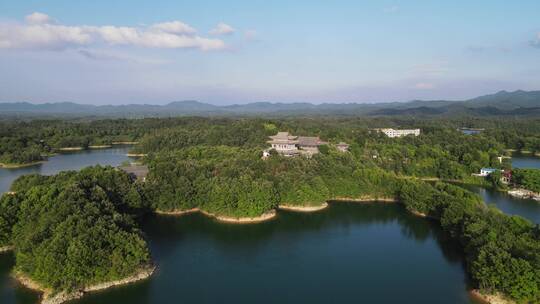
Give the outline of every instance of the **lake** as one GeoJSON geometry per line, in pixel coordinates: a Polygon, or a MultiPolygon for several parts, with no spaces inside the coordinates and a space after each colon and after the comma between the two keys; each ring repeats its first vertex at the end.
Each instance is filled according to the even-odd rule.
{"type": "MultiPolygon", "coordinates": [[[[310,214],[279,212],[277,219],[265,223],[250,225],[222,224],[198,214],[187,215],[183,217],[149,216],[142,220],[142,227],[147,236],[153,257],[159,267],[157,273],[148,280],[88,295],[73,304],[99,303],[104,304],[128,303],[133,304],[166,303],[338,303],[348,302],[381,303],[475,303],[469,298],[462,254],[458,244],[448,239],[435,222],[408,214],[401,205],[376,204],[334,203],[326,210],[310,214]]],[[[5,282],[10,290],[6,295],[0,295],[0,303],[35,303],[33,293],[5,282]]],[[[11,255],[0,256],[0,264],[13,265],[11,255]]],[[[1,277],[6,277],[10,267],[4,266],[1,277]]]]}
{"type": "Polygon", "coordinates": [[[521,199],[510,196],[506,192],[502,192],[491,189],[470,185],[459,185],[471,191],[480,195],[486,203],[494,205],[505,213],[513,215],[519,215],[536,223],[540,223],[540,202],[530,199],[521,199]]]}
{"type": "MultiPolygon", "coordinates": [[[[513,197],[504,192],[497,191],[492,189],[469,185],[460,185],[463,187],[471,191],[480,195],[486,203],[493,204],[507,214],[519,215],[536,223],[540,223],[540,202],[530,199],[521,199],[513,197]]],[[[515,168],[531,168],[540,169],[540,157],[530,156],[532,155],[516,154],[512,154],[512,166],[515,168]]]]}
{"type": "Polygon", "coordinates": [[[540,157],[535,156],[528,154],[514,153],[512,156],[512,166],[515,168],[529,168],[540,169],[540,157]]]}
{"type": "Polygon", "coordinates": [[[122,162],[130,159],[126,155],[131,147],[125,145],[107,149],[95,149],[59,154],[48,158],[48,160],[40,164],[28,167],[8,169],[6,168],[0,168],[0,193],[8,191],[13,181],[20,176],[26,174],[37,173],[45,175],[51,175],[66,170],[78,170],[85,167],[98,164],[116,166],[120,165],[122,162]]]}

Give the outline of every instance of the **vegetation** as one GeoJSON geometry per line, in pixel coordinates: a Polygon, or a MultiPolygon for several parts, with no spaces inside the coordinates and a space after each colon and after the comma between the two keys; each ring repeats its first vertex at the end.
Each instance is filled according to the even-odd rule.
{"type": "Polygon", "coordinates": [[[32,175],[20,178],[13,186],[17,191],[15,195],[4,194],[0,201],[0,245],[14,245],[17,270],[27,275],[42,285],[56,291],[71,290],[96,283],[120,279],[132,274],[150,262],[150,255],[145,241],[136,225],[130,212],[143,208],[143,196],[138,184],[133,182],[129,176],[110,167],[87,167],[79,172],[64,172],[55,176],[47,177],[32,175]]]}
{"type": "MultiPolygon", "coordinates": [[[[64,132],[86,136],[86,143],[109,142],[121,138],[140,141],[134,152],[149,154],[143,161],[151,168],[145,183],[134,182],[125,174],[109,168],[95,167],[76,172],[67,172],[51,177],[32,175],[18,179],[12,187],[16,195],[4,195],[0,201],[0,245],[14,245],[16,249],[16,268],[38,281],[57,290],[71,289],[83,285],[121,277],[149,262],[149,252],[132,216],[149,210],[172,211],[199,208],[215,214],[237,217],[249,217],[261,215],[283,203],[295,205],[316,205],[333,198],[386,197],[398,198],[410,212],[425,214],[440,221],[442,228],[463,245],[471,278],[478,287],[487,291],[499,291],[522,303],[540,301],[540,228],[520,217],[506,215],[484,204],[479,197],[458,187],[440,182],[431,185],[417,178],[430,178],[473,181],[471,175],[483,167],[507,168],[508,164],[497,160],[510,147],[528,147],[520,144],[527,138],[527,146],[533,150],[539,123],[527,127],[519,121],[508,120],[503,131],[494,121],[465,118],[437,121],[397,118],[321,118],[316,120],[309,118],[285,119],[176,118],[172,119],[110,120],[86,122],[51,122],[5,123],[14,131],[9,140],[28,139],[29,144],[19,149],[36,145],[41,153],[66,144],[58,140],[60,124],[67,128],[64,132]],[[279,130],[285,130],[298,135],[318,136],[332,143],[344,141],[350,144],[350,152],[340,152],[331,144],[312,157],[284,157],[273,153],[266,161],[260,158],[268,137],[279,130]],[[421,136],[391,139],[370,129],[377,126],[422,127],[421,136]],[[492,128],[475,135],[465,135],[455,129],[461,126],[492,128]],[[52,126],[50,136],[34,128],[52,126]]],[[[515,169],[515,176],[523,185],[539,186],[537,173],[515,169]]],[[[484,182],[499,183],[495,175],[493,180],[484,182]]],[[[12,152],[3,152],[5,158],[12,152]]]]}
{"type": "Polygon", "coordinates": [[[529,190],[535,192],[540,192],[540,170],[536,169],[514,169],[513,172],[512,179],[516,184],[529,190]]]}

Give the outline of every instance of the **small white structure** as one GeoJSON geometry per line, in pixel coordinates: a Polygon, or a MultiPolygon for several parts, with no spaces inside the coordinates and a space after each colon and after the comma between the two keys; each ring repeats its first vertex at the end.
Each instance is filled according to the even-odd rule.
{"type": "Polygon", "coordinates": [[[341,142],[337,144],[336,147],[339,151],[344,152],[348,152],[349,146],[349,145],[343,142],[341,142]]]}
{"type": "Polygon", "coordinates": [[[408,135],[412,135],[416,136],[420,135],[420,129],[404,129],[398,130],[400,129],[387,128],[384,128],[380,129],[375,129],[378,131],[383,133],[387,136],[391,138],[407,136],[408,135]]]}
{"type": "Polygon", "coordinates": [[[497,171],[497,169],[491,168],[481,168],[479,176],[483,176],[484,177],[488,176],[492,173],[496,171],[497,171]]]}

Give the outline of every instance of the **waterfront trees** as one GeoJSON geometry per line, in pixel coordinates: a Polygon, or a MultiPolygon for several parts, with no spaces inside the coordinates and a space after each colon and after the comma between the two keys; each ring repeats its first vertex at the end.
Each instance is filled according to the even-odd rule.
{"type": "MultiPolygon", "coordinates": [[[[333,198],[357,197],[398,198],[410,212],[421,213],[438,220],[445,231],[461,242],[465,251],[469,273],[477,286],[488,291],[499,291],[519,301],[538,301],[540,258],[540,235],[538,227],[521,218],[507,216],[484,204],[477,196],[458,187],[443,183],[430,184],[419,181],[413,177],[438,177],[444,179],[463,179],[484,166],[501,166],[496,158],[513,142],[513,133],[487,132],[471,136],[456,131],[454,126],[462,122],[436,122],[402,119],[397,120],[375,119],[234,119],[179,118],[130,121],[97,121],[89,123],[40,122],[5,138],[21,140],[26,143],[17,149],[1,146],[3,158],[34,145],[42,152],[51,151],[60,146],[74,144],[89,145],[97,142],[106,143],[118,138],[141,139],[137,151],[148,155],[143,161],[151,168],[145,183],[137,183],[123,173],[110,168],[94,167],[77,172],[66,172],[50,177],[31,175],[20,178],[11,186],[16,195],[4,195],[0,201],[0,245],[14,245],[16,249],[17,269],[49,287],[62,290],[121,277],[149,261],[147,246],[133,219],[133,214],[149,211],[175,211],[199,208],[212,213],[235,217],[254,217],[274,208],[280,203],[296,205],[315,205],[333,198]],[[331,142],[346,141],[351,144],[349,153],[339,152],[330,145],[314,157],[285,157],[273,154],[266,160],[261,159],[261,151],[268,136],[278,130],[288,130],[296,134],[317,135],[331,142]],[[423,127],[423,134],[417,137],[389,139],[368,129],[390,123],[423,127]],[[28,131],[38,125],[49,131],[28,131]],[[59,126],[68,128],[63,134],[59,126]]],[[[536,173],[516,170],[517,180],[536,189],[538,183],[536,173]]]]}
{"type": "Polygon", "coordinates": [[[56,291],[71,290],[97,283],[119,279],[131,275],[150,262],[150,256],[146,243],[129,212],[143,208],[143,197],[138,185],[125,174],[112,168],[96,166],[84,169],[80,172],[65,172],[55,176],[38,178],[35,176],[25,177],[14,184],[18,191],[15,195],[5,194],[0,201],[0,241],[4,245],[11,245],[15,246],[16,270],[26,275],[43,286],[56,291]]]}

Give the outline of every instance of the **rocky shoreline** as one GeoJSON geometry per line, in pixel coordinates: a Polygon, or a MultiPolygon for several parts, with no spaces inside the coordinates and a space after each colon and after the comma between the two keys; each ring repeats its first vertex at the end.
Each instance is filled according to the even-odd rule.
{"type": "Polygon", "coordinates": [[[91,145],[87,147],[90,149],[103,149],[110,148],[113,146],[111,145],[91,145]]]}
{"type": "Polygon", "coordinates": [[[3,253],[8,252],[13,250],[15,248],[12,246],[0,246],[0,253],[3,253]]]}
{"type": "Polygon", "coordinates": [[[301,212],[314,212],[322,210],[327,208],[330,205],[326,202],[325,202],[320,205],[310,206],[300,205],[280,204],[277,209],[283,210],[301,212]]]}
{"type": "Polygon", "coordinates": [[[198,208],[193,208],[191,209],[183,210],[179,210],[165,211],[155,210],[154,213],[161,215],[165,215],[178,216],[191,213],[200,212],[200,209],[198,208]]]}
{"type": "Polygon", "coordinates": [[[499,293],[493,294],[486,294],[477,289],[474,289],[469,291],[470,295],[474,298],[486,304],[515,304],[515,302],[506,298],[500,294],[499,293]]]}
{"type": "Polygon", "coordinates": [[[538,201],[540,201],[540,194],[526,189],[513,189],[506,192],[511,196],[516,197],[522,199],[532,199],[538,201]]]}
{"type": "Polygon", "coordinates": [[[45,162],[43,159],[42,161],[30,162],[31,163],[17,164],[10,164],[0,163],[0,168],[12,169],[28,167],[33,166],[44,163],[45,162]]]}
{"type": "Polygon", "coordinates": [[[150,265],[141,269],[135,274],[125,278],[113,281],[100,283],[95,285],[88,286],[72,292],[61,292],[53,294],[52,290],[42,286],[25,275],[18,272],[14,273],[13,275],[17,281],[26,287],[43,293],[40,302],[42,304],[58,304],[81,298],[86,293],[102,290],[121,285],[125,285],[145,279],[151,276],[157,267],[150,265]]]}
{"type": "Polygon", "coordinates": [[[126,156],[131,157],[143,157],[147,156],[147,154],[139,153],[127,153],[126,156]]]}
{"type": "Polygon", "coordinates": [[[58,148],[58,151],[80,151],[85,149],[82,147],[64,147],[62,148],[58,148]]]}
{"type": "Polygon", "coordinates": [[[349,202],[368,203],[372,202],[389,203],[398,203],[398,199],[391,197],[380,197],[365,196],[356,198],[346,197],[336,197],[329,200],[331,202],[349,202]]]}
{"type": "Polygon", "coordinates": [[[241,224],[258,223],[266,221],[275,218],[277,214],[275,210],[271,210],[259,216],[253,217],[235,217],[225,216],[219,215],[202,210],[199,208],[191,208],[193,209],[181,210],[163,211],[159,210],[155,210],[154,213],[161,215],[178,216],[199,212],[204,215],[217,220],[221,222],[230,223],[241,224]]]}
{"type": "Polygon", "coordinates": [[[119,141],[117,142],[113,142],[110,144],[115,145],[135,145],[139,143],[138,141],[119,141]]]}

